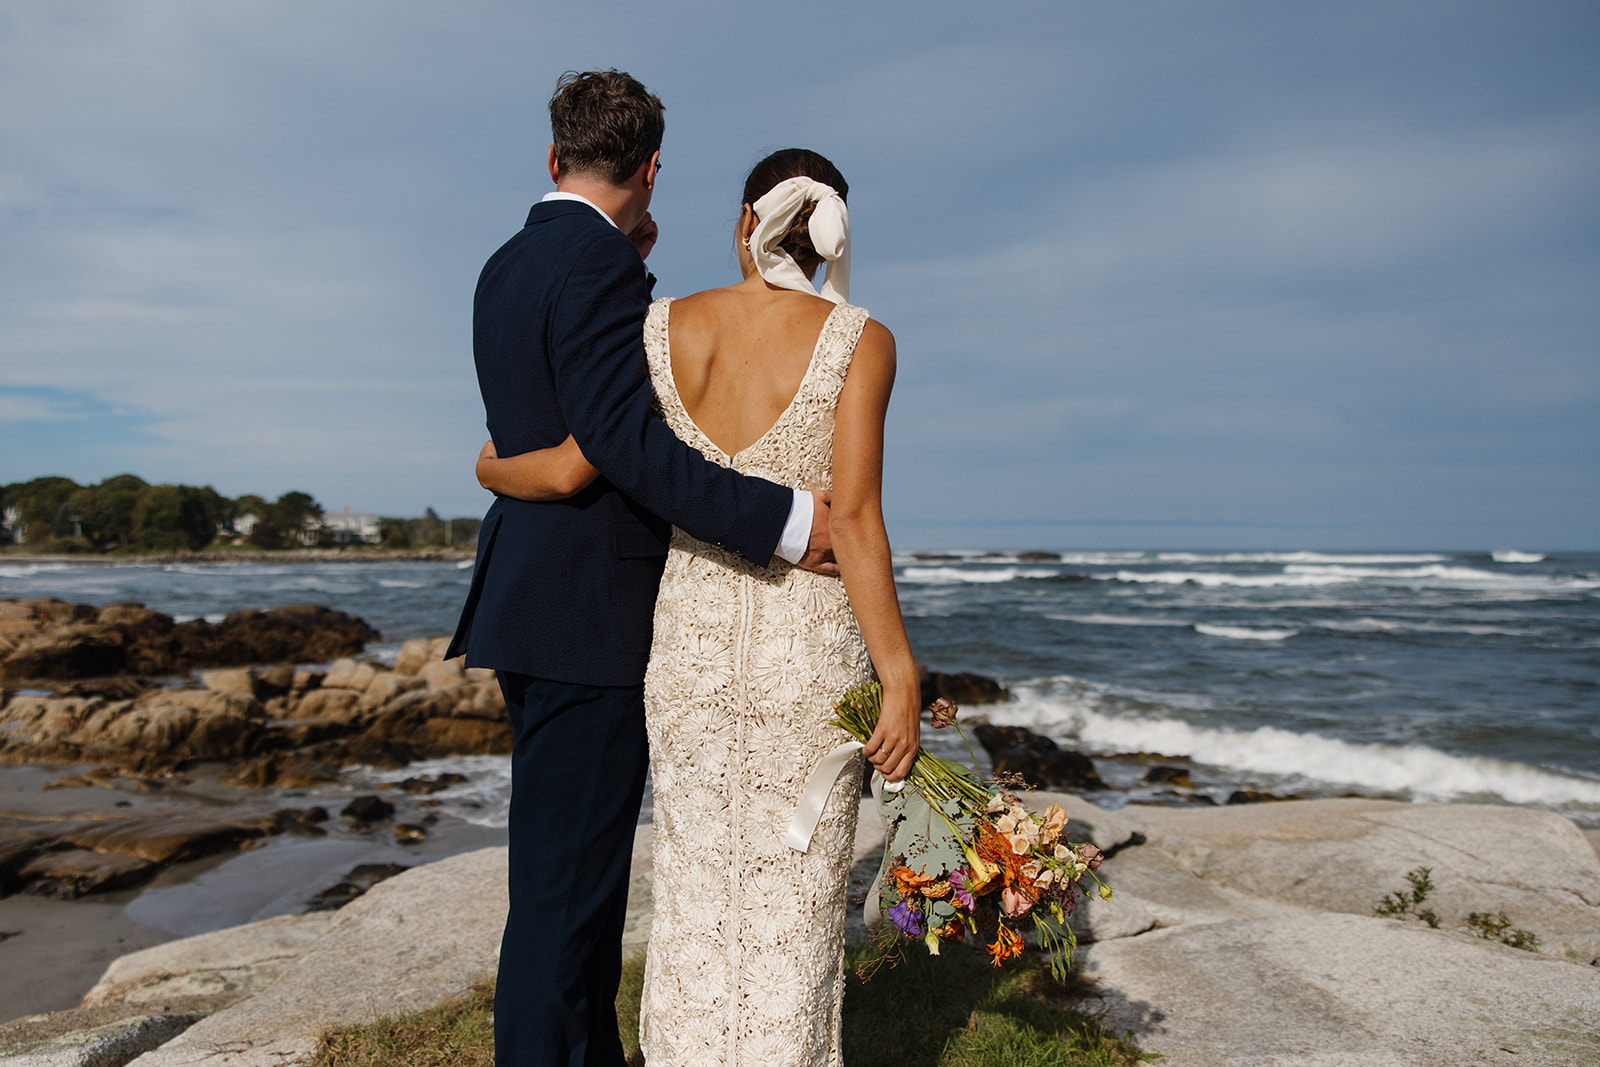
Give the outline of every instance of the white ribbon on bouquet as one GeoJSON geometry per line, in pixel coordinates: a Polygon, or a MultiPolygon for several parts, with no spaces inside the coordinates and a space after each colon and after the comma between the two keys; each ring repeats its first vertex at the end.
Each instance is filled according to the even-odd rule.
{"type": "MultiPolygon", "coordinates": [[[[834,747],[814,768],[797,805],[786,836],[786,842],[790,848],[803,853],[809,851],[809,844],[819,822],[828,797],[840,774],[856,752],[864,748],[863,742],[852,740],[834,747]]],[[[881,868],[867,894],[864,906],[864,917],[869,928],[881,919],[879,898],[882,873],[881,868]]],[[[887,782],[879,771],[874,769],[871,780],[873,795],[881,805],[884,792],[898,792],[905,788],[907,779],[892,783],[887,782]]]]}

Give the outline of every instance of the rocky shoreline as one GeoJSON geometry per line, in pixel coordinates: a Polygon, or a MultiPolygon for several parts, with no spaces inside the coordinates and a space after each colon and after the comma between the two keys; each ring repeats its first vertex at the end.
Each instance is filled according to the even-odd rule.
{"type": "MultiPolygon", "coordinates": [[[[286,875],[299,912],[173,940],[137,929],[117,934],[127,949],[80,959],[82,1006],[0,1025],[0,1064],[276,1065],[304,1055],[319,1029],[379,1013],[413,1010],[459,993],[492,968],[504,907],[504,849],[474,849],[467,826],[442,843],[434,794],[458,784],[443,774],[406,774],[419,758],[507,752],[511,741],[494,675],[442,659],[445,637],[407,641],[390,666],[360,655],[375,634],[360,620],[310,604],[184,624],[129,603],[98,609],[52,601],[0,601],[0,761],[23,773],[33,801],[12,787],[0,816],[0,897],[71,910],[129,901],[143,888],[243,852],[331,847],[311,885],[294,864],[286,875]],[[349,773],[362,766],[389,771],[388,792],[351,795],[349,773]]],[[[990,725],[968,717],[995,771],[1061,790],[1117,792],[1100,775],[1141,783],[1129,806],[1110,813],[1068,793],[1034,793],[1033,803],[1062,802],[1080,835],[1114,854],[1102,870],[1118,895],[1083,906],[1074,922],[1107,1019],[1171,1065],[1600,1063],[1600,837],[1546,811],[1473,805],[1414,805],[1376,798],[1301,801],[1234,789],[1223,806],[1191,781],[1189,764],[1148,753],[1100,764],[1021,728],[990,725]],[[1422,867],[1432,872],[1434,930],[1414,917],[1374,918],[1373,909],[1422,867]],[[1474,935],[1468,917],[1490,913],[1535,939],[1532,949],[1474,935]]],[[[627,944],[641,951],[649,937],[649,825],[637,837],[627,944]]],[[[924,692],[969,704],[1010,698],[992,678],[924,671],[924,692]]],[[[19,967],[60,967],[51,932],[93,925],[64,920],[17,940],[19,967]]],[[[863,891],[881,853],[881,822],[865,800],[855,883],[863,891]]]]}
{"type": "MultiPolygon", "coordinates": [[[[1414,805],[1382,800],[1319,800],[1205,810],[1150,808],[1105,812],[1072,795],[1036,793],[1029,804],[1060,803],[1077,838],[1093,840],[1110,855],[1100,872],[1117,891],[1112,901],[1090,900],[1074,914],[1079,962],[1106,1022],[1172,1067],[1260,1067],[1297,1063],[1325,1067],[1452,1067],[1487,1063],[1597,1064],[1600,1053],[1600,835],[1585,836],[1560,816],[1526,809],[1469,805],[1414,805]],[[1434,874],[1436,928],[1414,918],[1375,918],[1374,904],[1419,866],[1434,874]],[[1470,934],[1464,922],[1473,910],[1506,911],[1540,935],[1537,952],[1470,934]]],[[[505,849],[493,848],[458,855],[390,879],[341,911],[287,916],[161,945],[115,960],[77,1009],[0,1026],[0,1067],[93,1063],[142,1067],[260,1067],[305,1061],[325,1028],[422,1008],[465,992],[471,982],[493,971],[505,908],[505,849]]],[[[636,839],[627,944],[638,952],[649,936],[650,827],[642,826],[636,839]]],[[[857,870],[875,867],[884,825],[864,799],[857,870]]]]}
{"type": "Polygon", "coordinates": [[[0,550],[0,563],[26,564],[123,565],[175,564],[246,562],[261,563],[292,563],[319,562],[339,563],[420,561],[425,562],[450,562],[473,561],[476,556],[476,546],[457,548],[376,548],[368,546],[342,546],[338,547],[261,550],[249,549],[207,550],[176,552],[89,554],[34,553],[15,549],[0,550]]]}

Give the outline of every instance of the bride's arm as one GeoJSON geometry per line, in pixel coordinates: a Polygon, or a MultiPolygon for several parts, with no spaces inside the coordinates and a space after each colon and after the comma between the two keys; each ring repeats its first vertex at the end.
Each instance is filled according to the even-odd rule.
{"type": "Polygon", "coordinates": [[[481,486],[497,494],[532,501],[548,501],[564,499],[578,493],[595,480],[599,472],[587,462],[574,438],[569,435],[561,445],[500,459],[491,440],[481,449],[476,466],[476,475],[481,486]]]}
{"type": "Polygon", "coordinates": [[[884,421],[895,372],[895,346],[892,334],[880,324],[869,319],[857,345],[837,406],[833,442],[833,492],[830,533],[841,576],[884,692],[883,709],[879,725],[863,749],[867,757],[888,781],[898,781],[910,770],[920,743],[920,688],[895,589],[890,550],[881,505],[884,421]]]}

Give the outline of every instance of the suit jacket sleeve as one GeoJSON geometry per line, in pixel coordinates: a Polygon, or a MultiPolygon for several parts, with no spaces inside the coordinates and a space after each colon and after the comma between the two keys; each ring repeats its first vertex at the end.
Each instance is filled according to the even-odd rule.
{"type": "Polygon", "coordinates": [[[793,503],[793,492],[766,480],[742,475],[711,462],[681,440],[652,411],[653,396],[643,351],[642,322],[650,298],[647,280],[636,250],[624,235],[609,229],[580,253],[555,302],[549,347],[561,413],[586,458],[627,497],[698,539],[722,546],[762,567],[770,564],[793,503]]]}

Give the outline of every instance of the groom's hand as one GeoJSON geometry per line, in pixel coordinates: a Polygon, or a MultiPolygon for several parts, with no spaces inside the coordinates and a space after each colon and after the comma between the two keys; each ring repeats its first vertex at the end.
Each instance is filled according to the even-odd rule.
{"type": "Polygon", "coordinates": [[[659,229],[656,223],[647,211],[645,216],[639,223],[628,235],[638,251],[642,260],[647,259],[658,239],[659,229]]]}
{"type": "Polygon", "coordinates": [[[806,552],[797,565],[799,568],[830,576],[839,576],[838,564],[834,560],[831,541],[829,533],[830,505],[833,495],[831,491],[814,489],[810,491],[813,498],[813,511],[811,531],[806,552]]]}

